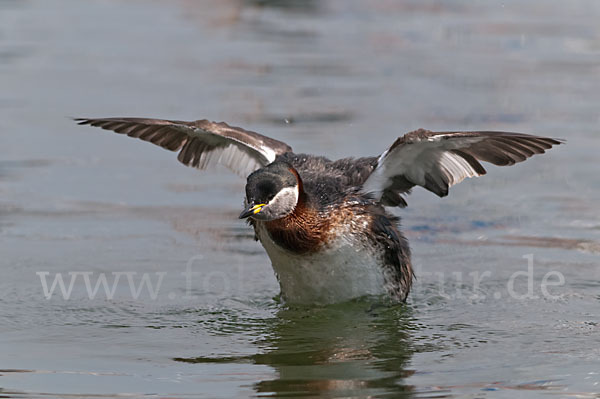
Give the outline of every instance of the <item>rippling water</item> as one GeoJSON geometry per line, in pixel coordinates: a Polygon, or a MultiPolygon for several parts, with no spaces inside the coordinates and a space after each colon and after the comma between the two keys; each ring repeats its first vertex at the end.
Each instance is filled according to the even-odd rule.
{"type": "Polygon", "coordinates": [[[600,3],[591,0],[570,2],[296,1],[30,1],[0,1],[0,397],[245,397],[249,396],[316,397],[600,397],[600,178],[598,173],[600,88],[600,3]],[[489,168],[489,175],[453,186],[450,197],[440,199],[423,190],[415,190],[401,214],[419,277],[406,306],[386,307],[368,299],[322,308],[288,308],[277,299],[278,286],[266,255],[243,222],[238,221],[244,181],[226,172],[204,173],[181,167],[171,153],[116,135],[74,125],[69,116],[123,116],[224,120],[286,141],[296,150],[334,157],[376,155],[401,134],[419,127],[442,130],[475,129],[520,131],[567,139],[568,144],[513,168],[489,168]],[[70,297],[64,300],[58,284],[49,300],[44,295],[59,274],[70,297]],[[101,284],[93,298],[88,297],[101,275],[106,277],[106,292],[101,284]]]}

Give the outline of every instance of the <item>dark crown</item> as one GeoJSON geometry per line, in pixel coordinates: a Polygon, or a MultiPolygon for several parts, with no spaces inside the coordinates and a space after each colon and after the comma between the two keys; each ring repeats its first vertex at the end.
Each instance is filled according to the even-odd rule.
{"type": "Polygon", "coordinates": [[[246,191],[246,195],[248,202],[261,203],[268,203],[278,192],[287,187],[294,187],[298,185],[298,179],[291,166],[284,162],[276,162],[256,171],[249,175],[247,179],[246,191]]]}

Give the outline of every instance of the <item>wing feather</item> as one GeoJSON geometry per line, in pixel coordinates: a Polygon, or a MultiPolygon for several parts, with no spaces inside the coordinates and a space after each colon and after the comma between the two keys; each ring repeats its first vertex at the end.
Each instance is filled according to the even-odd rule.
{"type": "Polygon", "coordinates": [[[94,126],[150,142],[171,151],[179,151],[178,160],[188,166],[204,169],[215,164],[222,164],[240,175],[245,176],[253,171],[274,161],[277,156],[292,151],[291,147],[284,143],[251,131],[229,125],[223,122],[217,123],[206,120],[199,120],[191,122],[168,120],[136,118],[76,118],[77,124],[94,126]]]}
{"type": "Polygon", "coordinates": [[[467,178],[479,176],[486,174],[486,170],[480,162],[482,161],[501,166],[510,165],[523,161],[536,154],[542,154],[553,146],[565,142],[557,139],[519,133],[487,131],[479,132],[433,132],[420,129],[400,137],[378,159],[377,165],[363,185],[362,191],[369,193],[385,205],[392,206],[407,206],[401,194],[406,194],[417,184],[440,196],[447,196],[449,188],[467,178]]]}

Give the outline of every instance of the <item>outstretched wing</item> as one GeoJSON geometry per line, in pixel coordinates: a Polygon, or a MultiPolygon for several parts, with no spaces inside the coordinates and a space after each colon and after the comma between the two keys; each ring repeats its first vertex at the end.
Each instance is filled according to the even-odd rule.
{"type": "Polygon", "coordinates": [[[222,164],[241,176],[246,176],[253,171],[274,161],[277,155],[292,151],[291,147],[284,143],[242,128],[230,126],[223,122],[217,123],[206,120],[199,120],[191,122],[154,119],[134,118],[76,118],[77,124],[96,126],[150,142],[172,151],[179,151],[178,160],[186,165],[202,169],[217,163],[222,164]]]}
{"type": "Polygon", "coordinates": [[[562,140],[518,133],[483,131],[485,132],[436,132],[420,129],[400,137],[378,159],[377,165],[363,185],[363,191],[371,194],[385,205],[394,206],[407,206],[401,194],[406,193],[415,185],[421,186],[441,197],[446,196],[449,188],[467,178],[487,174],[480,160],[501,166],[510,165],[523,161],[536,154],[541,154],[554,145],[560,144],[562,140]]]}

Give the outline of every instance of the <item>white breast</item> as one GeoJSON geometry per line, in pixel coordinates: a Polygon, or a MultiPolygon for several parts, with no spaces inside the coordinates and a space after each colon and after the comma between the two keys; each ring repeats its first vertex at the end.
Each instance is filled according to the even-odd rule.
{"type": "Polygon", "coordinates": [[[256,226],[256,233],[271,260],[273,268],[280,284],[282,297],[288,304],[327,304],[341,302],[367,295],[380,295],[386,293],[384,275],[381,259],[374,247],[370,246],[365,238],[346,230],[340,231],[337,237],[321,250],[311,254],[295,254],[277,245],[270,237],[263,224],[259,222],[256,226]]]}

